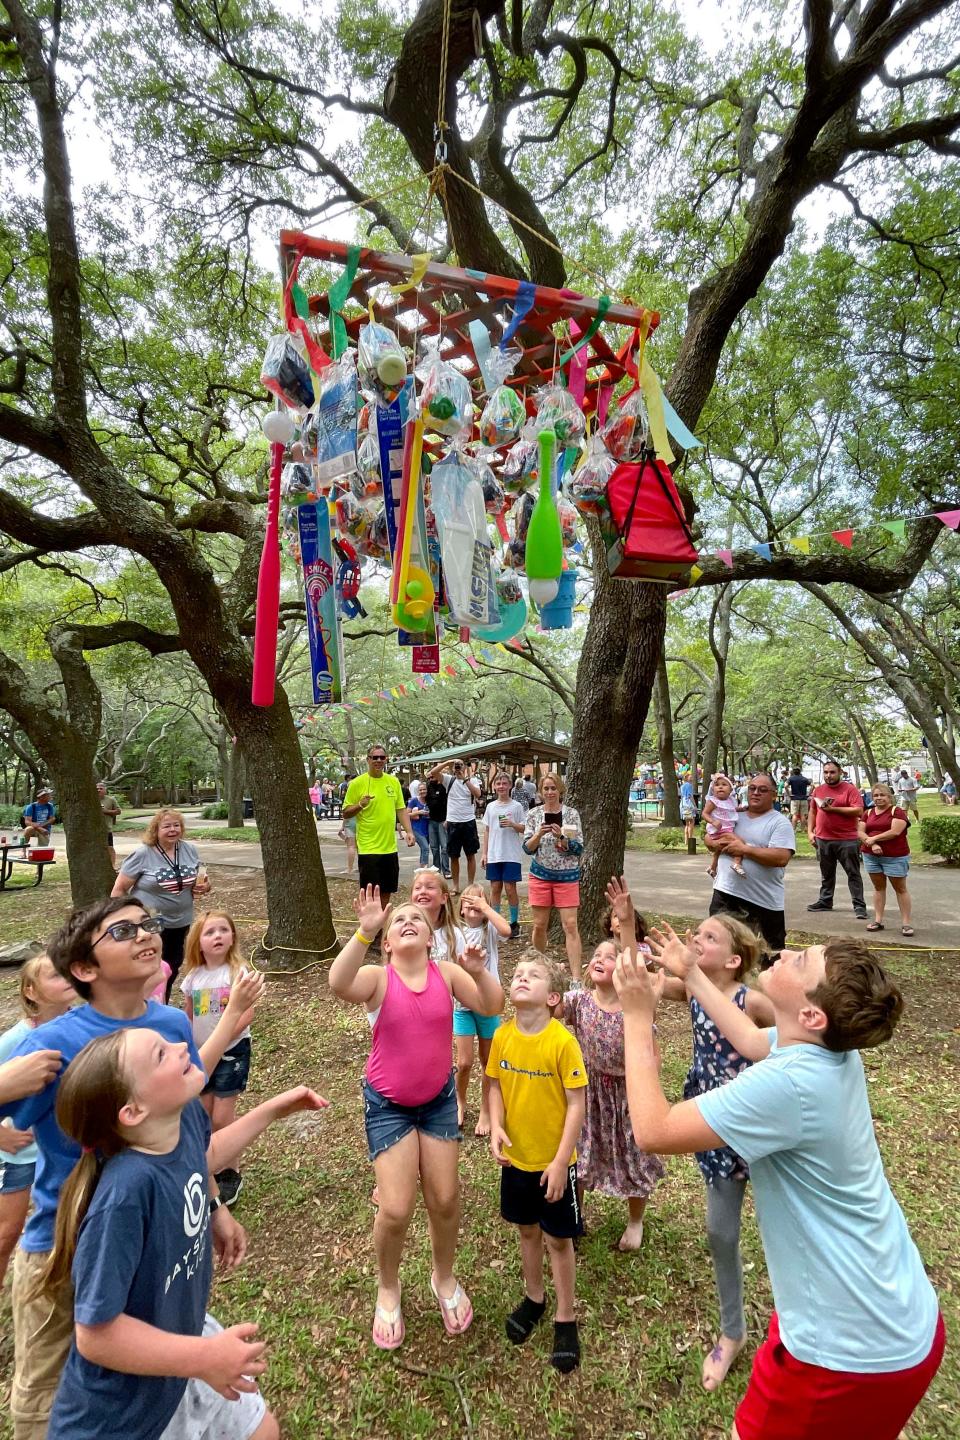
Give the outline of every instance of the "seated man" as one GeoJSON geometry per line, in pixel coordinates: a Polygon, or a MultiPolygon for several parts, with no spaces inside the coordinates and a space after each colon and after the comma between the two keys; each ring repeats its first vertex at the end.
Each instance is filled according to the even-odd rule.
{"type": "Polygon", "coordinates": [[[886,1177],[874,1130],[860,1049],[886,1043],[903,1011],[900,993],[863,941],[844,937],[782,954],[758,981],[774,1010],[775,1027],[762,1031],[699,970],[695,953],[667,929],[652,932],[651,947],[742,1055],[756,1063],[729,1083],[681,1104],[669,1105],[661,1087],[659,1054],[653,1027],[658,982],[628,954],[619,956],[614,979],[624,1012],[627,1096],[635,1140],[645,1151],[662,1154],[696,1152],[728,1144],[749,1163],[756,1213],[776,1306],[766,1339],[755,1355],[752,1378],[734,1419],[733,1440],[896,1440],[937,1372],[944,1350],[944,1326],[934,1290],[886,1177]]]}
{"type": "Polygon", "coordinates": [[[24,835],[27,842],[42,845],[49,844],[52,827],[55,816],[55,808],[52,802],[53,793],[51,789],[45,786],[40,789],[34,802],[25,806],[22,812],[24,835]]]}

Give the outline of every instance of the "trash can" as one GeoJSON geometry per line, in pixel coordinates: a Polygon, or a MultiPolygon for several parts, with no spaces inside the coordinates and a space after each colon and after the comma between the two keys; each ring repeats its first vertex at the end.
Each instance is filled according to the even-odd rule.
{"type": "Polygon", "coordinates": [[[245,820],[254,818],[254,806],[252,798],[244,796],[243,799],[243,816],[245,820]]]}

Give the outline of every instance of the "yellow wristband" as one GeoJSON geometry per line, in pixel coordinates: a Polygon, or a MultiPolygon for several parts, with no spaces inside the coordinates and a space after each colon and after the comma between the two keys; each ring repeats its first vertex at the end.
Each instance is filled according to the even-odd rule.
{"type": "Polygon", "coordinates": [[[354,938],[358,940],[365,946],[370,946],[373,942],[373,937],[366,937],[358,927],[355,933],[354,938]]]}

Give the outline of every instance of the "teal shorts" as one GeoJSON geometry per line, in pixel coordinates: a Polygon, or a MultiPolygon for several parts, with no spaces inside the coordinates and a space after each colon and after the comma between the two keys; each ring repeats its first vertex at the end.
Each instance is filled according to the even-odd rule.
{"type": "Polygon", "coordinates": [[[499,1015],[485,1016],[468,1009],[455,1009],[453,1017],[453,1032],[455,1037],[477,1037],[481,1039],[491,1039],[500,1025],[502,1019],[499,1015]]]}

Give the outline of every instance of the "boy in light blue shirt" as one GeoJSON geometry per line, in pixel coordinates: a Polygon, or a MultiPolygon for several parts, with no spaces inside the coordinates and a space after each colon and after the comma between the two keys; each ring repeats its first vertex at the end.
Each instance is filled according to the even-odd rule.
{"type": "Polygon", "coordinates": [[[627,1091],[636,1144],[654,1153],[686,1153],[728,1144],[749,1163],[757,1215],[776,1306],[767,1339],[756,1354],[750,1385],[736,1413],[732,1440],[896,1440],[932,1380],[943,1354],[944,1334],[937,1298],[884,1173],[871,1116],[860,1049],[888,1041],[903,1010],[902,996],[864,942],[843,937],[782,955],[760,976],[760,987],[774,1007],[775,1028],[761,1031],[700,972],[693,951],[667,927],[649,940],[663,967],[679,977],[732,1044],[756,1064],[725,1086],[672,1107],[661,1089],[653,1029],[658,984],[626,954],[618,959],[616,982],[624,1010],[627,1091]]]}

